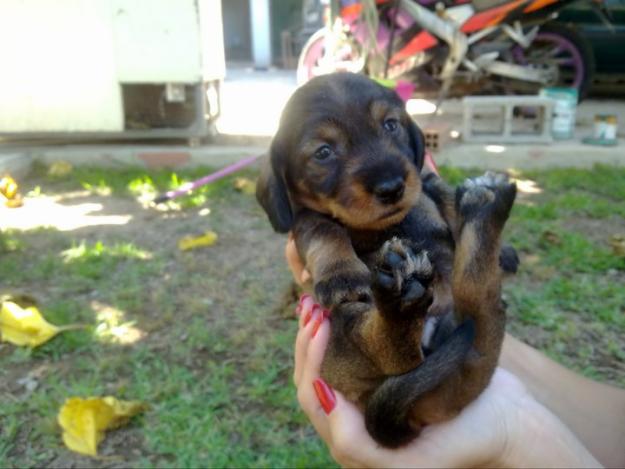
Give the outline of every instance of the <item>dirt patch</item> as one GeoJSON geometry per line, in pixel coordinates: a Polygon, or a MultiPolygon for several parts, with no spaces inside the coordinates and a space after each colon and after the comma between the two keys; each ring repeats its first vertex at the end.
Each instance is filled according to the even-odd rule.
{"type": "Polygon", "coordinates": [[[618,216],[611,216],[611,217],[599,219],[595,218],[581,217],[570,218],[563,221],[562,226],[568,230],[582,234],[599,245],[603,245],[609,247],[609,242],[612,236],[625,236],[625,219],[618,216]]]}

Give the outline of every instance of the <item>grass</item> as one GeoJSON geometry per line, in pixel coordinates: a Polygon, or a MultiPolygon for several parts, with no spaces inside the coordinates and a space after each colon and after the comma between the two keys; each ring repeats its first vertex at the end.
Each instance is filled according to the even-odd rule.
{"type": "MultiPolygon", "coordinates": [[[[292,300],[281,300],[291,281],[282,256],[284,239],[272,233],[264,215],[251,196],[234,190],[232,178],[226,178],[168,206],[164,212],[144,208],[141,200],[211,172],[208,167],[186,172],[78,168],[63,178],[50,178],[42,166],[24,184],[34,197],[57,196],[66,204],[76,203],[65,194],[80,192],[81,200],[100,203],[111,213],[128,211],[134,216],[127,225],[86,227],[64,233],[44,227],[27,231],[7,230],[0,232],[0,293],[25,293],[36,299],[47,320],[59,325],[83,322],[85,330],[67,331],[34,351],[0,344],[0,467],[56,465],[163,467],[231,466],[334,466],[332,459],[298,407],[291,382],[293,341],[297,324],[281,310],[292,311],[292,300]],[[56,421],[57,410],[68,396],[114,395],[122,399],[136,399],[149,403],[149,410],[132,421],[128,427],[110,433],[100,446],[100,460],[77,456],[63,447],[56,421]],[[214,229],[220,236],[216,246],[186,253],[177,251],[176,242],[182,235],[214,229]],[[121,332],[136,332],[135,341],[124,342],[121,332]],[[37,384],[30,391],[22,383],[26,377],[37,384]]],[[[531,179],[542,192],[519,196],[506,232],[506,239],[519,250],[523,263],[518,276],[505,287],[510,331],[571,368],[606,382],[625,386],[623,334],[625,330],[625,260],[612,254],[608,236],[625,232],[624,168],[598,167],[591,171],[557,170],[518,174],[519,179],[531,179]]],[[[442,167],[444,177],[455,184],[474,172],[442,167]]]]}
{"type": "MultiPolygon", "coordinates": [[[[123,170],[112,170],[107,168],[77,167],[68,175],[51,177],[47,175],[48,167],[37,163],[32,171],[35,176],[46,178],[46,193],[55,193],[65,190],[70,187],[74,189],[81,188],[95,194],[105,196],[111,195],[124,197],[129,196],[152,199],[157,195],[166,191],[178,188],[184,184],[191,182],[211,172],[211,168],[202,167],[186,170],[182,173],[170,171],[166,169],[147,172],[140,168],[127,168],[123,170]]],[[[226,192],[224,189],[232,185],[232,178],[226,178],[193,190],[185,197],[179,199],[171,206],[186,208],[204,206],[209,198],[218,197],[226,192]]],[[[35,192],[41,191],[40,186],[35,186],[35,192]]]]}

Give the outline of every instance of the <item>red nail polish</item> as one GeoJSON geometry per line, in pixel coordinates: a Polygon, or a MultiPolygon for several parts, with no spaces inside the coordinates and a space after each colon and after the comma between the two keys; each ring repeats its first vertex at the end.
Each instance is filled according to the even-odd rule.
{"type": "Polygon", "coordinates": [[[325,309],[324,308],[323,313],[324,318],[330,318],[331,311],[329,309],[325,309]]]}
{"type": "Polygon", "coordinates": [[[305,300],[306,299],[311,297],[311,295],[305,293],[300,296],[299,302],[300,306],[305,300]]]}
{"type": "Polygon", "coordinates": [[[313,386],[316,394],[320,403],[326,414],[329,414],[334,408],[336,404],[336,398],[334,392],[320,377],[313,382],[313,386]]]}
{"type": "Polygon", "coordinates": [[[325,313],[325,309],[318,314],[316,321],[313,327],[312,334],[313,339],[316,335],[321,325],[326,318],[325,313]]]}
{"type": "Polygon", "coordinates": [[[309,322],[313,316],[320,308],[320,306],[316,304],[312,306],[312,307],[307,314],[304,319],[304,326],[306,326],[309,322]]]}

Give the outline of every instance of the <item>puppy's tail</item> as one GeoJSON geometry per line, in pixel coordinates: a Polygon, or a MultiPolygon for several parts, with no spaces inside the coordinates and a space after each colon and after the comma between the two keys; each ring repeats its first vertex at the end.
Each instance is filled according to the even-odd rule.
{"type": "Polygon", "coordinates": [[[367,430],[376,441],[385,447],[397,447],[406,443],[415,437],[419,430],[412,427],[409,422],[409,411],[417,399],[425,393],[434,389],[459,368],[464,361],[472,345],[475,334],[475,325],[473,319],[467,319],[434,351],[416,368],[406,373],[388,378],[379,386],[367,402],[365,413],[365,422],[367,430]]]}

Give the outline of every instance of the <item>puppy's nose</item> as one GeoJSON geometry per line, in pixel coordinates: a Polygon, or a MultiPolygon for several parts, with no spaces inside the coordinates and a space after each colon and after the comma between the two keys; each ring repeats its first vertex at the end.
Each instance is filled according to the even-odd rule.
{"type": "Polygon", "coordinates": [[[403,195],[405,186],[404,179],[400,177],[397,177],[392,179],[383,181],[376,184],[373,189],[373,192],[379,201],[385,204],[392,204],[400,200],[403,195]]]}

